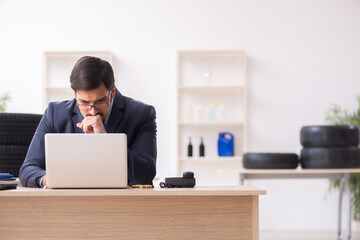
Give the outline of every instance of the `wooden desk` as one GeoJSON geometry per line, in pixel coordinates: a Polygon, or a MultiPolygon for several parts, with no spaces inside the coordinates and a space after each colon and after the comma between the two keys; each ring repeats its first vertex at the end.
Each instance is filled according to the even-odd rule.
{"type": "Polygon", "coordinates": [[[351,205],[350,178],[350,173],[360,173],[360,168],[340,169],[303,169],[299,168],[297,169],[242,169],[240,172],[240,184],[244,184],[245,180],[250,179],[273,179],[296,178],[318,178],[337,179],[341,179],[340,189],[339,193],[338,216],[338,230],[337,228],[338,239],[341,239],[341,214],[343,193],[345,188],[348,190],[349,202],[348,223],[348,234],[347,239],[350,240],[351,238],[351,205]]]}
{"type": "Polygon", "coordinates": [[[0,230],[1,238],[8,239],[244,239],[255,240],[259,239],[258,202],[258,196],[267,193],[252,186],[234,186],[232,187],[197,187],[193,189],[173,189],[97,189],[65,190],[43,189],[19,188],[15,190],[0,191],[0,230]]]}

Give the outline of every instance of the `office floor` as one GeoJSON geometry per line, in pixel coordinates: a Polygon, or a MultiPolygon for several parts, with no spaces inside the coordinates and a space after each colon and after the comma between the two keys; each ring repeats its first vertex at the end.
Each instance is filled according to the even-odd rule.
{"type": "MultiPolygon", "coordinates": [[[[337,238],[337,233],[334,231],[260,231],[259,236],[259,240],[290,240],[288,239],[295,240],[336,240],[337,238]]],[[[360,240],[360,232],[352,232],[352,235],[351,240],[360,240]]],[[[345,230],[341,235],[341,240],[346,240],[347,238],[347,233],[345,230]]]]}

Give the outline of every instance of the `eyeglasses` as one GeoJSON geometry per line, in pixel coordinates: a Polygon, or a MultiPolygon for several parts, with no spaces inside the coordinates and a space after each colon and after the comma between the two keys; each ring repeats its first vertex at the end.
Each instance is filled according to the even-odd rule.
{"type": "Polygon", "coordinates": [[[85,111],[89,111],[93,108],[99,110],[103,110],[107,108],[111,100],[111,91],[109,91],[109,94],[99,100],[97,100],[94,104],[84,103],[79,103],[79,100],[76,98],[79,109],[85,111]]]}

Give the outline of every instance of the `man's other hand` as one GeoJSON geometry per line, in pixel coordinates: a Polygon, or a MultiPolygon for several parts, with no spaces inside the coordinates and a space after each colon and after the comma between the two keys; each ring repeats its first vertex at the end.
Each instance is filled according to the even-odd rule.
{"type": "Polygon", "coordinates": [[[42,183],[41,183],[43,187],[46,187],[47,185],[46,175],[45,175],[42,180],[42,183]]]}
{"type": "Polygon", "coordinates": [[[98,115],[94,116],[86,116],[81,123],[77,123],[77,127],[82,129],[84,132],[85,133],[107,133],[104,127],[101,117],[98,115]]]}

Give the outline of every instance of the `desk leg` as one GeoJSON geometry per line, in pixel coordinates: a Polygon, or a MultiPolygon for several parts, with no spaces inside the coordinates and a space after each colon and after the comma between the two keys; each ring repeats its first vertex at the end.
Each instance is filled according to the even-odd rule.
{"type": "Polygon", "coordinates": [[[338,212],[338,238],[336,239],[341,240],[341,225],[342,209],[342,201],[344,189],[345,182],[345,178],[342,178],[340,181],[339,199],[338,212]]]}
{"type": "Polygon", "coordinates": [[[351,238],[351,230],[352,214],[352,200],[351,202],[352,197],[351,193],[350,178],[350,174],[348,173],[346,174],[345,175],[346,187],[347,189],[349,201],[349,205],[348,222],[348,240],[352,239],[351,238]]]}

